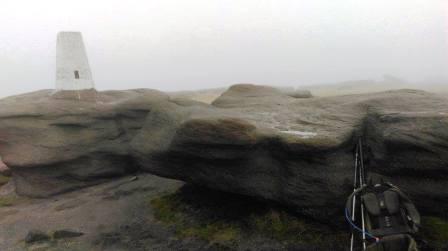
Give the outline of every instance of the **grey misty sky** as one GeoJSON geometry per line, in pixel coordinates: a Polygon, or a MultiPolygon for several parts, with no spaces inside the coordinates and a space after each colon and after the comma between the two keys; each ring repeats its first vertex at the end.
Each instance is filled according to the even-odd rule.
{"type": "Polygon", "coordinates": [[[448,1],[442,0],[233,0],[126,0],[79,0],[75,1],[31,0],[2,0],[0,10],[0,97],[40,89],[55,88],[55,57],[56,35],[58,31],[82,31],[97,89],[153,88],[166,91],[220,87],[236,83],[247,82],[285,86],[295,86],[358,79],[376,79],[387,73],[413,81],[418,81],[430,78],[448,78],[448,1]]]}

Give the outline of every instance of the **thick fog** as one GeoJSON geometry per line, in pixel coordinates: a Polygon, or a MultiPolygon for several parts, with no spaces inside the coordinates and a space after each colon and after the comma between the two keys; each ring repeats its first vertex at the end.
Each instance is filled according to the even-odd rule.
{"type": "Polygon", "coordinates": [[[54,88],[56,35],[58,31],[81,31],[84,37],[95,82],[98,89],[154,88],[167,91],[218,87],[244,82],[286,86],[294,86],[362,79],[379,79],[384,73],[411,81],[443,80],[448,78],[448,2],[444,0],[310,0],[306,1],[292,0],[155,0],[149,1],[87,0],[67,1],[39,0],[5,0],[0,3],[0,96],[4,96],[41,89],[54,88]]]}

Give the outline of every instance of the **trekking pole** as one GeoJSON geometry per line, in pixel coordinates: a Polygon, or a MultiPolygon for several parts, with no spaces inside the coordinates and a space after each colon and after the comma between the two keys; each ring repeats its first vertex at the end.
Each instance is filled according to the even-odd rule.
{"type": "MultiPolygon", "coordinates": [[[[358,180],[358,145],[357,143],[355,150],[355,155],[354,170],[355,168],[354,175],[354,182],[353,191],[355,192],[358,187],[357,188],[358,180]]],[[[351,219],[354,223],[355,219],[356,201],[356,196],[357,195],[353,196],[352,205],[352,214],[351,219]]],[[[352,229],[350,245],[350,251],[353,251],[354,249],[354,233],[353,229],[352,229]]]]}
{"type": "MultiPolygon", "coordinates": [[[[359,181],[361,188],[364,184],[365,186],[365,172],[364,167],[362,143],[362,139],[360,137],[359,142],[359,148],[358,146],[359,152],[359,162],[360,160],[359,167],[360,167],[359,174],[359,181]]],[[[362,236],[363,250],[366,250],[366,238],[365,225],[364,206],[362,199],[360,200],[361,210],[362,232],[362,236]]]]}

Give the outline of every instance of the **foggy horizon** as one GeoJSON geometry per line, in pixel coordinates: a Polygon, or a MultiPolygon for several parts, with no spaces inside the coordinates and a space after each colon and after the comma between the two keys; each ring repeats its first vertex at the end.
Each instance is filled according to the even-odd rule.
{"type": "Polygon", "coordinates": [[[120,1],[77,1],[74,5],[46,0],[38,2],[20,0],[4,3],[0,11],[0,65],[2,69],[0,97],[43,89],[52,89],[55,85],[55,70],[56,36],[59,31],[80,31],[83,35],[96,88],[100,90],[146,88],[170,91],[204,89],[224,87],[237,83],[253,83],[280,86],[303,86],[365,79],[378,80],[386,74],[412,82],[445,81],[448,77],[448,3],[441,0],[359,1],[351,0],[335,2],[326,0],[310,1],[263,1],[249,0],[242,2],[204,1],[182,1],[170,0],[146,2],[134,1],[124,4],[120,1]]]}

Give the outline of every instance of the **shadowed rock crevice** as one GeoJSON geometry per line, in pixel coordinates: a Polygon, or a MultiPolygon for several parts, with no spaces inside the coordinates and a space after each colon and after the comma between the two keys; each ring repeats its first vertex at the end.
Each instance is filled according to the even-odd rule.
{"type": "Polygon", "coordinates": [[[121,156],[98,153],[91,157],[83,157],[66,162],[56,163],[48,165],[30,167],[19,167],[14,169],[13,176],[17,193],[33,197],[46,197],[74,190],[91,185],[97,184],[112,178],[120,177],[126,175],[137,172],[138,168],[133,159],[128,156],[121,156]]]}

